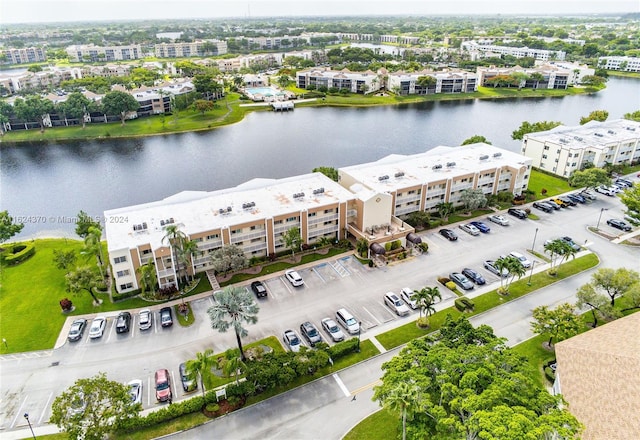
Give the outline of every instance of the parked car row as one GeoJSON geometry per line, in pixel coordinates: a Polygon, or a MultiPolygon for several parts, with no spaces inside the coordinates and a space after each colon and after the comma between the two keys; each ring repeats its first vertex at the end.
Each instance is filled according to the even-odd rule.
{"type": "MultiPolygon", "coordinates": [[[[107,317],[102,316],[98,316],[91,321],[90,326],[87,319],[81,318],[75,319],[72,323],[68,335],[68,341],[73,342],[81,340],[88,325],[89,325],[89,339],[98,339],[103,336],[108,321],[107,317]]],[[[131,329],[133,318],[132,314],[127,311],[121,311],[115,319],[115,329],[118,334],[128,333],[131,329]]],[[[150,309],[142,309],[138,314],[139,330],[144,331],[151,329],[153,325],[153,314],[150,309]]],[[[160,311],[160,320],[162,327],[168,327],[173,324],[172,311],[171,307],[163,307],[160,311]]]]}
{"type": "MultiPolygon", "coordinates": [[[[360,330],[360,324],[346,309],[342,308],[336,312],[336,320],[326,317],[321,320],[321,327],[332,342],[340,342],[345,340],[345,335],[338,325],[337,322],[350,334],[358,334],[360,330]]],[[[314,347],[319,343],[325,341],[318,328],[311,321],[305,321],[300,326],[300,333],[307,342],[309,346],[314,347]]],[[[283,340],[287,349],[297,353],[302,345],[302,340],[293,329],[288,329],[283,332],[283,340]]]]}

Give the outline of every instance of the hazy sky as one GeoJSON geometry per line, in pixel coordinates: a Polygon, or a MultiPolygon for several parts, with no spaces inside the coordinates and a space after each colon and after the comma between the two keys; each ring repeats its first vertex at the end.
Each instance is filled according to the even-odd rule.
{"type": "Polygon", "coordinates": [[[18,23],[147,19],[241,17],[357,15],[388,15],[481,14],[520,14],[535,15],[582,14],[621,12],[640,12],[640,0],[520,0],[426,0],[419,1],[389,0],[295,0],[289,1],[255,0],[77,0],[0,0],[0,23],[18,23]]]}

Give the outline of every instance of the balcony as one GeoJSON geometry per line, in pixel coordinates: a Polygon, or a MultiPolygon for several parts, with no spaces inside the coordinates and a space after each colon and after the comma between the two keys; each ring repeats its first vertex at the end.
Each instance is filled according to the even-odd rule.
{"type": "Polygon", "coordinates": [[[171,269],[158,270],[157,273],[158,274],[158,278],[162,278],[176,275],[172,267],[171,269]]]}
{"type": "Polygon", "coordinates": [[[428,190],[426,194],[427,198],[430,198],[435,196],[444,195],[446,192],[446,188],[441,188],[443,189],[438,189],[428,190]]]}
{"type": "Polygon", "coordinates": [[[459,191],[467,189],[471,189],[473,187],[473,183],[471,182],[466,182],[462,183],[456,183],[452,185],[451,189],[452,193],[454,191],[459,191]]]}
{"type": "Polygon", "coordinates": [[[398,216],[417,211],[419,210],[419,205],[413,204],[409,205],[395,208],[395,215],[398,216]]]}
{"type": "Polygon", "coordinates": [[[243,241],[255,239],[253,238],[262,238],[266,237],[266,230],[262,229],[255,232],[236,234],[232,234],[230,240],[232,244],[243,241]]]}
{"type": "Polygon", "coordinates": [[[415,201],[419,201],[421,199],[421,195],[422,194],[419,193],[415,194],[410,194],[406,196],[401,196],[403,197],[397,196],[396,198],[396,202],[397,204],[401,204],[415,201]]]}
{"type": "Polygon", "coordinates": [[[339,229],[338,225],[332,225],[330,226],[325,228],[321,228],[310,230],[308,233],[308,238],[311,238],[324,235],[330,233],[337,232],[339,229]]]}
{"type": "Polygon", "coordinates": [[[222,240],[217,240],[215,241],[207,242],[198,245],[198,249],[201,251],[206,251],[211,249],[215,249],[223,246],[222,240]]]}
{"type": "Polygon", "coordinates": [[[339,216],[337,212],[333,214],[320,216],[310,217],[307,224],[311,225],[325,222],[326,221],[333,221],[338,220],[339,216]]]}
{"type": "Polygon", "coordinates": [[[258,242],[260,243],[256,243],[242,247],[242,249],[245,253],[250,252],[252,252],[266,249],[267,247],[267,243],[265,242],[258,242]]]}
{"type": "Polygon", "coordinates": [[[300,228],[300,222],[290,222],[274,227],[274,234],[277,234],[285,232],[294,227],[296,227],[300,228]]]}

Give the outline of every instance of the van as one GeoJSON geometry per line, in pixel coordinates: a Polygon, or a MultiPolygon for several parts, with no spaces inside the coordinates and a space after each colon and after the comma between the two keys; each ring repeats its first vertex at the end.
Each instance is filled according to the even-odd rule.
{"type": "Polygon", "coordinates": [[[160,369],[155,372],[155,382],[156,398],[158,402],[163,402],[172,400],[172,394],[170,382],[169,373],[167,369],[160,369]]]}
{"type": "Polygon", "coordinates": [[[345,309],[341,307],[336,313],[336,320],[351,334],[360,334],[360,325],[356,319],[345,309]]]}

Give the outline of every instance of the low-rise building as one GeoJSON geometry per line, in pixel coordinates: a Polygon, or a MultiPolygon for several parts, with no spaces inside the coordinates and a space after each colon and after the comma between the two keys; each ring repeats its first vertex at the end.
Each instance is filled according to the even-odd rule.
{"type": "Polygon", "coordinates": [[[556,60],[564,60],[566,56],[566,52],[541,49],[537,49],[526,47],[501,46],[490,44],[483,44],[476,41],[466,41],[461,44],[461,49],[469,53],[472,60],[497,56],[506,55],[512,56],[516,58],[522,58],[527,57],[545,61],[556,60]]]}
{"type": "Polygon", "coordinates": [[[500,77],[508,77],[516,73],[520,73],[525,75],[529,78],[523,80],[518,84],[514,85],[514,87],[541,89],[566,89],[576,75],[571,71],[567,69],[549,64],[545,64],[531,68],[524,68],[520,66],[508,67],[498,67],[494,66],[486,67],[477,67],[478,84],[485,87],[491,87],[491,80],[500,77]]]}
{"type": "Polygon", "coordinates": [[[226,54],[228,50],[226,41],[222,41],[213,39],[211,40],[200,40],[193,42],[183,42],[161,43],[155,45],[155,55],[160,58],[190,57],[197,56],[217,56],[226,54]]]}
{"type": "Polygon", "coordinates": [[[140,44],[115,46],[98,46],[91,44],[87,45],[73,45],[65,48],[71,62],[107,62],[139,59],[143,57],[143,53],[140,44]]]}
{"type": "Polygon", "coordinates": [[[317,89],[321,87],[341,89],[346,89],[353,93],[372,93],[380,90],[382,81],[378,74],[369,70],[362,72],[352,72],[345,68],[339,71],[333,70],[329,68],[313,68],[302,70],[297,72],[296,81],[297,88],[308,89],[317,89]]]}
{"type": "Polygon", "coordinates": [[[6,62],[12,64],[24,64],[41,62],[46,61],[46,53],[44,49],[40,47],[29,47],[27,48],[9,48],[1,50],[0,54],[6,56],[6,62]]]}
{"type": "Polygon", "coordinates": [[[417,94],[421,95],[437,93],[469,93],[477,91],[477,76],[475,73],[459,70],[431,71],[426,70],[419,72],[391,72],[386,75],[387,78],[386,89],[393,91],[397,90],[399,94],[404,95],[417,94]],[[427,76],[432,80],[424,82],[420,79],[427,76]]]}
{"type": "Polygon", "coordinates": [[[560,126],[548,131],[530,133],[523,136],[522,154],[532,159],[533,166],[563,177],[569,177],[574,171],[583,169],[587,166],[602,167],[606,164],[631,164],[640,162],[640,122],[623,119],[602,122],[591,121],[581,126],[560,126]]]}
{"type": "Polygon", "coordinates": [[[608,70],[614,70],[630,72],[640,72],[640,57],[618,56],[607,56],[598,58],[598,67],[608,70]]]}

